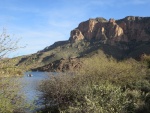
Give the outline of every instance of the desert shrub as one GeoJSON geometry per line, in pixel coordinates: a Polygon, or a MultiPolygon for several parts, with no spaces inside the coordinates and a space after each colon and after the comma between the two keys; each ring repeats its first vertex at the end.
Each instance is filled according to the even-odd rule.
{"type": "Polygon", "coordinates": [[[112,58],[93,56],[89,58],[82,59],[84,64],[81,70],[72,75],[73,74],[66,74],[62,75],[54,76],[49,80],[44,81],[40,86],[39,89],[43,94],[41,98],[45,100],[45,104],[49,111],[54,112],[60,112],[85,113],[83,112],[92,113],[133,113],[141,111],[145,111],[147,113],[148,108],[149,104],[149,96],[147,96],[149,93],[149,87],[150,83],[145,79],[147,76],[146,70],[147,70],[146,66],[132,59],[127,60],[123,61],[117,61],[112,58]]]}
{"type": "Polygon", "coordinates": [[[138,62],[132,59],[127,60],[119,62],[112,58],[100,57],[94,56],[91,58],[87,58],[84,63],[84,66],[81,71],[81,76],[90,76],[94,83],[101,81],[99,80],[107,81],[107,80],[113,83],[118,85],[118,84],[122,86],[126,86],[128,84],[133,82],[134,81],[138,81],[140,79],[145,77],[146,75],[146,69],[145,65],[142,65],[138,62]]]}
{"type": "Polygon", "coordinates": [[[128,101],[126,97],[126,93],[122,92],[121,88],[117,86],[115,86],[109,83],[102,83],[104,84],[94,85],[92,86],[87,88],[87,90],[86,94],[80,94],[80,95],[82,98],[81,99],[77,98],[69,107],[64,110],[64,112],[68,112],[89,113],[118,113],[123,112],[125,105],[128,101]]]}
{"type": "Polygon", "coordinates": [[[0,78],[0,113],[12,113],[19,110],[21,113],[22,106],[23,108],[23,102],[22,104],[23,99],[21,95],[17,95],[19,94],[19,84],[17,80],[18,79],[6,78],[0,78]]]}
{"type": "Polygon", "coordinates": [[[141,60],[145,63],[147,64],[148,68],[150,68],[150,55],[143,54],[141,57],[141,60]]]}
{"type": "Polygon", "coordinates": [[[43,102],[51,106],[61,106],[61,104],[69,104],[69,102],[73,99],[74,91],[77,91],[80,86],[77,85],[73,79],[76,79],[76,77],[73,77],[69,75],[60,74],[62,75],[52,76],[50,80],[47,80],[43,82],[42,83],[39,87],[39,90],[43,92],[43,97],[45,101],[43,102]]]}
{"type": "Polygon", "coordinates": [[[146,93],[150,92],[150,85],[149,81],[143,79],[143,80],[134,81],[131,83],[127,85],[129,86],[126,86],[133,90],[139,90],[145,93],[146,93]]]}
{"type": "Polygon", "coordinates": [[[23,74],[23,70],[20,69],[16,67],[2,67],[0,70],[0,75],[1,73],[0,77],[7,77],[18,76],[22,76],[23,74]]]}
{"type": "Polygon", "coordinates": [[[54,80],[46,81],[42,84],[40,88],[43,93],[43,97],[45,100],[45,105],[46,103],[47,107],[50,107],[50,111],[56,112],[74,112],[83,113],[81,112],[93,113],[102,112],[106,113],[113,112],[111,113],[121,112],[124,108],[124,106],[127,102],[126,93],[123,92],[121,88],[122,87],[111,85],[113,84],[107,83],[100,83],[96,85],[89,83],[89,84],[86,82],[80,81],[79,78],[75,78],[67,75],[65,76],[60,75],[62,76],[51,78],[54,80]]]}

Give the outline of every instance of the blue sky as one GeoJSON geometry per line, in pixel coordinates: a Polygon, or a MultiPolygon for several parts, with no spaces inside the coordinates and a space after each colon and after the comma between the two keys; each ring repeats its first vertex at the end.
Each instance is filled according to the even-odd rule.
{"type": "Polygon", "coordinates": [[[87,20],[90,18],[103,17],[107,19],[111,18],[118,19],[125,18],[123,17],[130,16],[150,16],[150,0],[1,0],[0,3],[0,27],[1,33],[3,28],[7,29],[7,33],[11,36],[15,38],[21,38],[19,44],[21,46],[27,46],[24,48],[20,49],[17,51],[9,55],[11,57],[22,55],[25,55],[37,52],[39,50],[41,50],[57,41],[65,40],[69,39],[70,33],[71,30],[77,27],[80,22],[87,20]]]}

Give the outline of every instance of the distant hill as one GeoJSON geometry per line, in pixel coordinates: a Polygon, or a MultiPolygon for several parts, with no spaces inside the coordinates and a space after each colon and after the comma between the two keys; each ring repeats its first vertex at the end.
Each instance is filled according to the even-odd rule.
{"type": "Polygon", "coordinates": [[[132,58],[139,59],[142,54],[150,54],[150,17],[142,17],[128,16],[124,18],[119,20],[117,20],[111,19],[107,20],[101,17],[100,18],[90,19],[79,24],[78,27],[71,31],[69,39],[66,41],[61,41],[57,42],[50,46],[46,47],[46,48],[31,55],[25,56],[23,56],[16,58],[15,57],[16,61],[15,65],[18,66],[28,66],[30,70],[31,69],[35,70],[58,71],[63,71],[68,69],[73,69],[75,65],[74,64],[79,68],[82,63],[82,59],[86,58],[84,57],[89,57],[94,54],[101,55],[103,56],[102,52],[103,53],[107,56],[111,56],[119,60],[130,58],[132,58]],[[72,63],[72,65],[69,64],[72,63]],[[76,65],[79,64],[78,66],[76,65]]]}

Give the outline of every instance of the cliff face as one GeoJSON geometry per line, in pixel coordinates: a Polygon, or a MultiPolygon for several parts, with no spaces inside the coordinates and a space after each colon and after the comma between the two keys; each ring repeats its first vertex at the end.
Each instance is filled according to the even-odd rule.
{"type": "Polygon", "coordinates": [[[80,23],[78,27],[72,31],[71,32],[70,39],[68,39],[72,42],[80,41],[81,40],[85,39],[90,41],[91,40],[98,40],[102,42],[107,44],[114,45],[119,42],[128,42],[133,41],[137,42],[142,41],[150,41],[150,17],[140,17],[128,16],[123,19],[119,20],[110,19],[108,22],[106,19],[102,18],[90,19],[84,22],[80,23]]]}

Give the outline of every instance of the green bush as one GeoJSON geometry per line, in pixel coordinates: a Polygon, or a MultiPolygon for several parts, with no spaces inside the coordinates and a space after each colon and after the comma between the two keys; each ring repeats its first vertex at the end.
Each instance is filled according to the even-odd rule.
{"type": "Polygon", "coordinates": [[[150,68],[150,55],[143,54],[141,57],[141,60],[145,63],[147,64],[148,68],[150,68]]]}
{"type": "Polygon", "coordinates": [[[18,79],[6,78],[0,78],[0,113],[14,113],[17,109],[17,111],[23,107],[23,102],[22,104],[23,99],[21,95],[17,95],[19,94],[19,84],[17,80],[18,79]]]}
{"type": "Polygon", "coordinates": [[[130,59],[123,61],[117,61],[112,58],[108,58],[105,56],[101,57],[93,56],[89,58],[82,59],[84,64],[81,70],[73,74],[66,74],[54,76],[49,80],[44,81],[40,86],[39,89],[43,94],[41,98],[46,100],[44,101],[48,111],[56,113],[59,112],[70,113],[138,113],[143,112],[148,113],[149,109],[149,96],[150,91],[149,89],[150,83],[147,79],[147,69],[145,65],[132,59],[130,59]]]}
{"type": "Polygon", "coordinates": [[[123,112],[125,106],[128,101],[126,97],[126,93],[124,92],[122,92],[121,88],[117,86],[115,86],[109,83],[104,83],[97,85],[93,85],[92,87],[88,87],[87,90],[86,94],[80,94],[81,97],[80,98],[82,97],[82,99],[77,98],[65,111],[64,109],[64,112],[75,113],[73,112],[84,113],[119,113],[123,112]]]}

